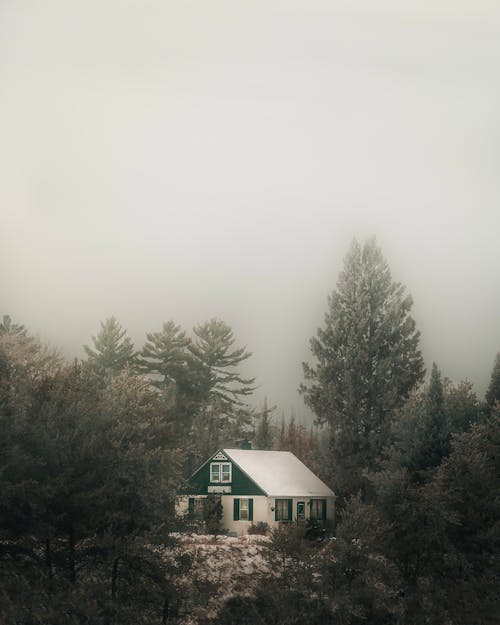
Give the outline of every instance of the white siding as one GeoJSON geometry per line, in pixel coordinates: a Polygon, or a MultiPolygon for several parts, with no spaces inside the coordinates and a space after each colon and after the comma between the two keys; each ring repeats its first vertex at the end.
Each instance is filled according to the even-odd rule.
{"type": "Polygon", "coordinates": [[[248,529],[252,523],[251,521],[240,520],[236,521],[233,519],[234,511],[234,499],[253,499],[253,523],[261,521],[267,521],[270,505],[266,496],[241,496],[223,495],[221,499],[223,507],[222,527],[239,535],[246,534],[248,529]]]}
{"type": "MultiPolygon", "coordinates": [[[[238,535],[246,534],[252,522],[251,521],[237,520],[233,520],[234,502],[235,498],[242,499],[246,498],[253,499],[253,523],[263,522],[267,522],[270,527],[275,527],[279,524],[275,519],[275,497],[257,496],[244,496],[222,495],[221,500],[223,508],[223,514],[221,522],[222,528],[238,535]]],[[[310,497],[289,497],[283,496],[276,499],[292,499],[292,521],[296,521],[297,507],[297,503],[301,501],[305,503],[305,519],[310,518],[310,509],[309,505],[310,497]]],[[[177,498],[176,503],[176,514],[181,516],[187,514],[188,510],[188,496],[182,496],[177,498]]],[[[335,512],[334,497],[326,497],[327,503],[327,520],[333,521],[335,512]]],[[[204,497],[202,494],[195,497],[204,497]]]]}

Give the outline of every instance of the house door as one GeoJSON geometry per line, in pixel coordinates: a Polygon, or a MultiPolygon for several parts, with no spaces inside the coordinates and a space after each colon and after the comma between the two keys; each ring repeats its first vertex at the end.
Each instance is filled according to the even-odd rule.
{"type": "Polygon", "coordinates": [[[305,519],[305,502],[301,501],[297,502],[297,521],[301,521],[305,519]]]}

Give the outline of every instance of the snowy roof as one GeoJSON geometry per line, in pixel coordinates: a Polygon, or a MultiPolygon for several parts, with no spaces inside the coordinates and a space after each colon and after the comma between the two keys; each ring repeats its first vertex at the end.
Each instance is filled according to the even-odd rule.
{"type": "Polygon", "coordinates": [[[291,452],[283,451],[249,450],[235,449],[224,449],[223,452],[233,460],[268,496],[299,497],[323,497],[334,496],[333,491],[325,484],[291,452]]]}

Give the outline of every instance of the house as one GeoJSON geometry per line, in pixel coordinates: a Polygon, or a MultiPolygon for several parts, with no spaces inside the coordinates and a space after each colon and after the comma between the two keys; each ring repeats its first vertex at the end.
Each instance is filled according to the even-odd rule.
{"type": "Polygon", "coordinates": [[[326,522],[334,520],[334,492],[327,486],[291,452],[242,449],[220,449],[203,464],[191,477],[184,495],[177,499],[177,513],[201,518],[203,511],[203,500],[211,493],[219,495],[223,506],[222,527],[239,535],[245,534],[252,523],[265,522],[274,527],[279,523],[315,519],[326,522]]]}

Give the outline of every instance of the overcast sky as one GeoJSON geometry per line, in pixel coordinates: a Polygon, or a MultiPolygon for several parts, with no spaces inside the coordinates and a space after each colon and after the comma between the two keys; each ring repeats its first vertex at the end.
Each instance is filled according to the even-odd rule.
{"type": "Polygon", "coordinates": [[[226,320],[253,354],[247,368],[260,385],[256,400],[265,396],[282,411],[304,412],[296,390],[302,379],[301,362],[309,357],[309,339],[323,322],[328,295],[335,285],[351,240],[376,236],[396,278],[411,292],[427,368],[434,360],[452,380],[469,378],[483,394],[500,344],[500,4],[496,1],[211,0],[80,0],[0,0],[0,309],[73,356],[82,356],[81,348],[99,328],[99,321],[114,314],[140,347],[147,331],[158,331],[165,320],[173,319],[187,329],[214,316],[226,320]]]}

